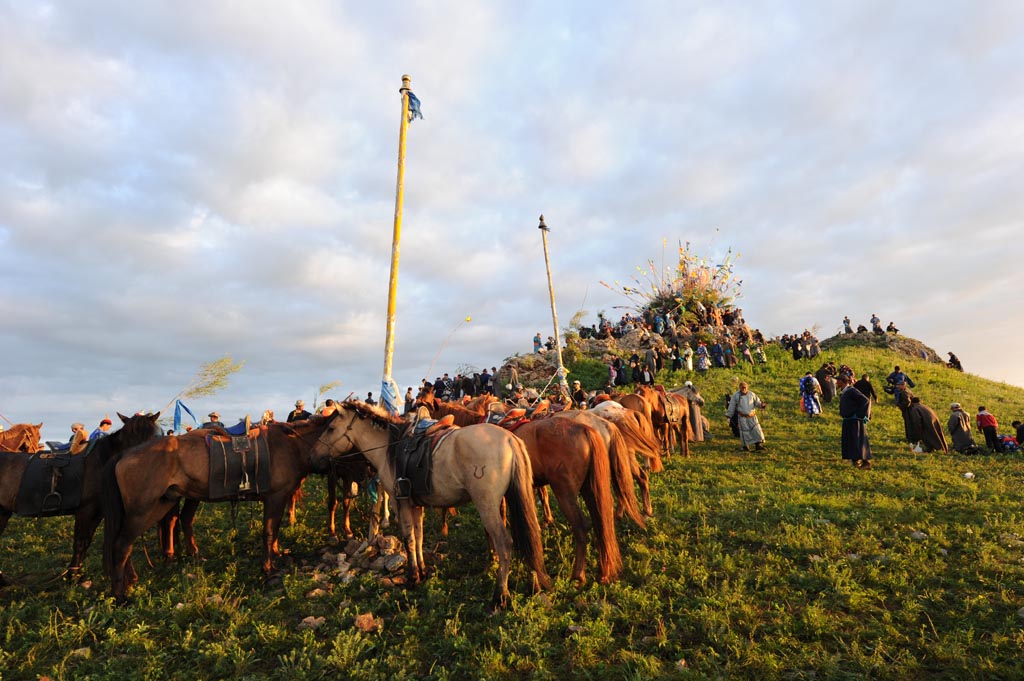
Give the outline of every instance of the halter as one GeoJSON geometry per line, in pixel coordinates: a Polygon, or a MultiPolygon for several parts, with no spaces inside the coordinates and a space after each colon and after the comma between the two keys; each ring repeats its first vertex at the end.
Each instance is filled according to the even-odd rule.
{"type": "MultiPolygon", "coordinates": [[[[329,458],[334,459],[355,458],[369,451],[374,451],[380,449],[387,448],[389,444],[363,449],[342,451],[341,447],[334,443],[327,443],[323,442],[323,438],[327,431],[326,427],[314,444],[314,446],[321,444],[329,449],[329,458]],[[342,452],[336,457],[333,452],[342,452]]],[[[345,431],[342,434],[350,443],[354,447],[358,446],[348,433],[354,428],[356,417],[353,417],[345,431]]],[[[335,412],[332,417],[336,416],[339,412],[335,412]]]]}

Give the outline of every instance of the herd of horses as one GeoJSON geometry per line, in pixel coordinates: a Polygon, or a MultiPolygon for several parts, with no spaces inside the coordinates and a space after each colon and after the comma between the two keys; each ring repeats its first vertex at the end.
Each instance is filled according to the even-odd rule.
{"type": "MultiPolygon", "coordinates": [[[[270,450],[269,484],[243,499],[263,501],[262,568],[269,575],[279,554],[278,537],[283,517],[293,507],[305,478],[314,473],[328,476],[328,531],[333,535],[339,484],[344,504],[344,534],[352,537],[349,515],[353,484],[376,472],[381,490],[373,517],[376,521],[392,504],[407,554],[406,584],[418,585],[428,574],[423,552],[423,507],[449,508],[473,502],[499,566],[491,604],[496,608],[506,603],[513,551],[518,553],[533,576],[534,589],[549,589],[552,581],[545,567],[535,493],[540,499],[545,527],[554,524],[547,493],[549,486],[573,534],[575,553],[570,578],[584,584],[590,533],[598,556],[597,580],[607,584],[619,578],[623,565],[615,523],[624,517],[641,528],[653,514],[648,475],[662,469],[662,459],[677,449],[687,457],[691,429],[687,399],[659,386],[640,386],[634,394],[616,395],[586,410],[552,411],[546,403],[528,415],[486,395],[462,403],[438,400],[428,386],[416,399],[417,410],[405,417],[392,416],[380,408],[355,401],[340,403],[334,414],[293,423],[271,422],[258,427],[270,450]],[[410,496],[396,472],[394,442],[412,437],[434,419],[429,489],[410,496]]],[[[115,600],[124,601],[138,578],[130,560],[135,540],[156,525],[165,557],[173,558],[176,523],[182,531],[186,553],[197,553],[192,524],[198,503],[211,500],[209,442],[212,429],[200,429],[178,436],[159,436],[158,415],[120,416],[122,428],[96,441],[86,454],[80,504],[66,513],[75,515],[74,545],[68,572],[78,572],[101,519],[105,521],[103,563],[115,600]]],[[[25,424],[6,430],[0,443],[0,535],[17,507],[17,498],[29,457],[38,451],[39,427],[25,424]]]]}

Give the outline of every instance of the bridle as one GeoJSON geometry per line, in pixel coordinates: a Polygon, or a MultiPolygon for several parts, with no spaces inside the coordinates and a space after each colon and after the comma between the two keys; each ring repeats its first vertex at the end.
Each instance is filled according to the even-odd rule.
{"type": "MultiPolygon", "coordinates": [[[[331,443],[322,440],[328,431],[326,426],[316,441],[313,446],[321,445],[329,450],[328,458],[334,460],[350,458],[355,458],[361,456],[366,452],[387,448],[389,444],[363,449],[344,449],[337,444],[337,440],[331,443]]],[[[356,416],[353,416],[345,430],[340,437],[347,439],[353,448],[357,447],[356,443],[349,433],[354,428],[356,421],[356,416]]],[[[330,418],[334,418],[339,412],[335,412],[330,418]]]]}

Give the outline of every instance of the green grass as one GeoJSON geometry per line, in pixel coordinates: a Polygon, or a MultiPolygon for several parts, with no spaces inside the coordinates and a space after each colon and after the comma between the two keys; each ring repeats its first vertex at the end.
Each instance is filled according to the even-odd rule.
{"type": "MultiPolygon", "coordinates": [[[[1024,456],[969,457],[913,454],[903,441],[900,414],[884,397],[869,425],[876,468],[861,472],[839,460],[837,404],[826,405],[824,418],[811,421],[798,412],[796,384],[805,367],[774,350],[767,367],[740,367],[693,378],[707,399],[715,440],[694,446],[691,459],[673,458],[653,482],[656,517],[646,530],[619,525],[626,568],[618,584],[574,586],[566,581],[573,545],[565,525],[545,534],[546,558],[557,585],[548,595],[528,596],[528,577],[518,564],[511,583],[515,593],[510,609],[491,617],[486,612],[495,570],[472,507],[465,508],[442,544],[436,514],[429,515],[426,546],[444,554],[433,577],[416,592],[386,587],[367,574],[345,584],[334,577],[318,582],[312,570],[323,547],[322,487],[314,480],[296,526],[285,530],[282,545],[292,550],[292,564],[280,581],[265,584],[259,571],[259,507],[240,506],[234,524],[227,505],[205,505],[197,520],[198,540],[207,560],[148,567],[137,549],[135,561],[142,579],[129,606],[116,608],[106,596],[97,546],[88,558],[83,584],[55,580],[70,552],[71,523],[69,519],[14,520],[0,541],[0,566],[19,584],[0,592],[0,673],[3,679],[64,678],[553,678],[636,679],[659,678],[851,679],[856,678],[1024,678],[1024,621],[1016,614],[1024,604],[1024,456]],[[720,397],[742,377],[771,406],[761,418],[770,450],[743,454],[726,431],[720,397]],[[365,634],[353,627],[356,615],[368,612],[383,620],[382,632],[365,634]],[[300,629],[298,622],[310,615],[326,618],[316,631],[300,629]],[[328,593],[317,599],[305,597],[317,585],[328,593]]],[[[1024,411],[1024,391],[873,349],[845,348],[822,356],[871,373],[879,392],[883,378],[897,362],[918,382],[917,394],[943,416],[954,399],[971,411],[982,402],[1006,424],[1024,411]]],[[[668,385],[690,377],[663,375],[668,385]]],[[[151,534],[145,541],[155,559],[155,543],[151,534]]]]}

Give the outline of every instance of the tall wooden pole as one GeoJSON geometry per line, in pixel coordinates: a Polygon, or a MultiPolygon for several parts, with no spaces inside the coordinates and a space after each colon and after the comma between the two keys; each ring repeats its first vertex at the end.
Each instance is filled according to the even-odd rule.
{"type": "Polygon", "coordinates": [[[538,228],[542,233],[542,240],[549,291],[550,302],[552,315],[557,363],[557,373],[560,390],[567,404],[571,405],[571,397],[566,378],[566,371],[563,364],[561,349],[561,342],[550,263],[547,239],[547,235],[550,230],[545,224],[544,215],[540,215],[538,228]]]}
{"type": "Polygon", "coordinates": [[[407,132],[409,123],[409,95],[411,88],[411,76],[403,74],[401,92],[401,118],[399,142],[395,208],[393,227],[393,239],[386,324],[385,353],[383,373],[383,382],[386,383],[391,380],[392,361],[394,348],[394,333],[401,229],[403,206],[406,145],[407,132]]]}

